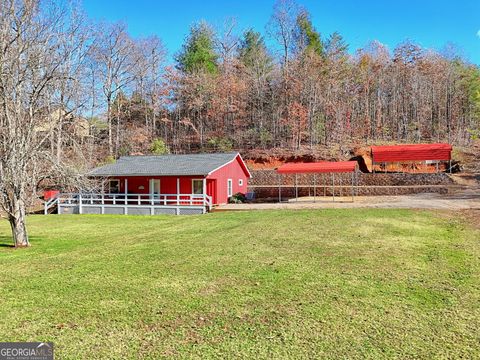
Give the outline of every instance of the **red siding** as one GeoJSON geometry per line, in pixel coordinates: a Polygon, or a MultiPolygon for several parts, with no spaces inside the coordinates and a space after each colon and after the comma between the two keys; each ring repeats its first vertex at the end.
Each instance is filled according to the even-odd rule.
{"type": "MultiPolygon", "coordinates": [[[[180,178],[180,193],[185,194],[192,194],[192,179],[203,179],[203,176],[147,176],[132,176],[128,177],[128,193],[135,194],[149,194],[149,179],[160,179],[160,194],[177,194],[177,178],[180,178]],[[141,186],[145,187],[142,189],[138,188],[141,186]]],[[[125,177],[112,177],[112,179],[120,179],[120,192],[125,193],[125,177]]]]}
{"type": "Polygon", "coordinates": [[[216,204],[228,203],[227,188],[227,180],[232,179],[233,184],[232,194],[241,193],[246,193],[248,185],[248,176],[241,159],[238,155],[233,162],[227,164],[215,171],[206,178],[209,179],[216,179],[217,187],[216,200],[216,204]],[[239,180],[243,181],[242,185],[239,184],[239,180]]]}
{"type": "MultiPolygon", "coordinates": [[[[248,184],[248,171],[238,155],[232,162],[221,167],[210,174],[207,178],[207,195],[212,196],[213,204],[220,204],[228,202],[227,189],[227,180],[232,178],[232,194],[240,193],[246,193],[248,184]],[[238,184],[240,179],[243,183],[242,185],[238,184]]],[[[177,194],[177,178],[180,178],[180,194],[192,194],[192,179],[203,179],[203,176],[130,176],[128,177],[111,177],[111,179],[120,179],[120,192],[125,193],[125,178],[128,178],[128,193],[133,194],[147,194],[150,192],[149,187],[149,179],[160,179],[160,194],[177,194]],[[141,185],[144,189],[140,189],[141,185]]]]}

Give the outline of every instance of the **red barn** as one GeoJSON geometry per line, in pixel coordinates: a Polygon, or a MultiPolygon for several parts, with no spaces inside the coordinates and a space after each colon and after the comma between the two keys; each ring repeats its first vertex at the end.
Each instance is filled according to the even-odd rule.
{"type": "Polygon", "coordinates": [[[89,176],[99,179],[102,187],[100,192],[92,193],[60,194],[46,203],[45,212],[56,204],[59,213],[120,214],[159,214],[163,213],[190,214],[206,212],[214,205],[227,203],[229,198],[237,193],[247,193],[248,180],[251,175],[239,153],[229,153],[147,156],[123,156],[114,163],[99,167],[90,172],[89,176]]]}

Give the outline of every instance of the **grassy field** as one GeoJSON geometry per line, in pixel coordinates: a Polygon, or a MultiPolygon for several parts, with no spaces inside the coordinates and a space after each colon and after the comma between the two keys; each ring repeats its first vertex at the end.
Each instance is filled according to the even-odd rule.
{"type": "MultiPolygon", "coordinates": [[[[67,359],[176,357],[181,358],[350,358],[480,358],[480,232],[458,219],[425,211],[352,209],[346,210],[230,212],[187,217],[77,216],[33,216],[28,219],[33,246],[25,251],[0,246],[0,341],[54,341],[58,358],[67,359]]],[[[10,244],[8,223],[0,223],[0,243],[10,244]]]]}

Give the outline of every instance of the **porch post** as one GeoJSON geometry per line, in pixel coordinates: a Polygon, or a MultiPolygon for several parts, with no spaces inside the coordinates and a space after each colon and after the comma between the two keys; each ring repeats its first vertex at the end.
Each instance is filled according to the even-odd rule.
{"type": "Polygon", "coordinates": [[[180,195],[179,197],[180,191],[180,178],[177,178],[177,206],[179,205],[180,195]]]}
{"type": "Polygon", "coordinates": [[[314,185],[313,194],[314,202],[315,204],[316,196],[316,175],[314,172],[313,177],[314,185]]]}
{"type": "Polygon", "coordinates": [[[128,203],[128,180],[129,179],[125,178],[125,192],[124,190],[125,196],[125,205],[129,204],[128,203]]]}
{"type": "MultiPolygon", "coordinates": [[[[207,191],[206,182],[206,178],[204,178],[202,179],[203,197],[203,210],[205,213],[205,209],[207,205],[206,203],[207,191]]],[[[192,202],[192,198],[190,198],[191,200],[192,202]]],[[[233,185],[232,186],[233,188],[233,185]]]]}
{"type": "Polygon", "coordinates": [[[148,185],[149,187],[149,191],[150,203],[153,208],[154,202],[153,185],[153,179],[151,178],[150,177],[148,185]]]}

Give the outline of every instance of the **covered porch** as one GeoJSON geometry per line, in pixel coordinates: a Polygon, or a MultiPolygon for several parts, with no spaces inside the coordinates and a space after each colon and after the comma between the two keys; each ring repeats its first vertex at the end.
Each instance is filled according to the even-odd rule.
{"type": "Polygon", "coordinates": [[[110,177],[100,179],[100,191],[94,192],[60,193],[45,202],[44,209],[45,214],[49,213],[51,208],[55,208],[58,214],[116,214],[145,215],[174,214],[178,215],[187,214],[202,214],[210,211],[213,204],[212,196],[207,194],[207,179],[203,177],[171,177],[167,176],[157,177],[133,176],[129,177],[110,177]]]}

